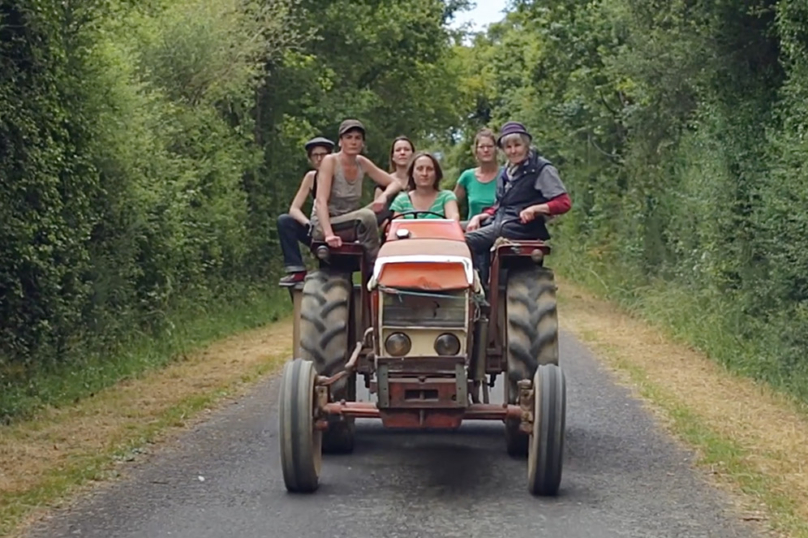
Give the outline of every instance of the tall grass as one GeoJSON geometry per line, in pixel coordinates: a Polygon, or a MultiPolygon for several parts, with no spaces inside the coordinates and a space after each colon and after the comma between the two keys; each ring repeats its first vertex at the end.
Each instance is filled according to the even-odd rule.
{"type": "Polygon", "coordinates": [[[218,339],[276,321],[291,310],[291,304],[285,292],[275,287],[245,288],[242,294],[231,293],[224,297],[214,298],[207,302],[189,301],[178,306],[165,317],[167,329],[156,335],[140,334],[106,352],[100,351],[66,362],[28,371],[25,379],[9,385],[0,393],[0,415],[6,423],[29,418],[45,406],[62,406],[90,396],[125,379],[136,378],[148,372],[184,358],[189,354],[218,339]]]}
{"type": "Polygon", "coordinates": [[[559,275],[581,285],[598,296],[611,301],[633,315],[649,322],[677,341],[688,345],[702,352],[732,373],[764,382],[808,405],[808,365],[804,362],[790,363],[782,359],[796,352],[788,339],[783,337],[794,320],[762,319],[755,317],[756,310],[745,311],[741,300],[728,293],[719,293],[702,288],[689,287],[680,283],[656,279],[647,284],[638,284],[641,280],[628,269],[584,251],[575,245],[561,241],[554,250],[552,258],[553,266],[559,275]]]}

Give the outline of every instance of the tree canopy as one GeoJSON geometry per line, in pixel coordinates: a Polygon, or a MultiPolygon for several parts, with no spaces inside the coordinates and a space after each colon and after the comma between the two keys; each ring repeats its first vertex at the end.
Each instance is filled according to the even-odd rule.
{"type": "MultiPolygon", "coordinates": [[[[28,382],[32,371],[73,361],[89,350],[115,350],[139,334],[165,334],[184,303],[224,303],[248,290],[261,290],[280,268],[274,219],[285,210],[307,167],[302,142],[319,134],[334,139],[340,120],[356,116],[368,126],[368,156],[385,166],[391,140],[401,134],[442,153],[449,187],[461,170],[474,164],[470,147],[475,131],[516,119],[527,124],[540,151],[557,165],[574,201],[573,211],[552,227],[559,266],[575,279],[594,274],[619,299],[638,301],[665,296],[680,325],[709,326],[751,346],[744,360],[723,357],[751,373],[793,388],[808,375],[808,276],[808,186],[804,132],[808,116],[808,7],[796,0],[512,0],[502,21],[471,37],[449,27],[454,15],[471,4],[463,0],[142,0],[5,0],[0,7],[0,368],[3,386],[28,382]]],[[[701,346],[720,351],[715,337],[695,332],[701,346]]]]}

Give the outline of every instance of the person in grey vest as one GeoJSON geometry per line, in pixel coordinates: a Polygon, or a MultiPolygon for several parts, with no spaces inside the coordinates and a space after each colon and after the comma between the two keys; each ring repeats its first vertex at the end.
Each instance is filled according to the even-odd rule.
{"type": "Polygon", "coordinates": [[[497,180],[496,196],[494,205],[471,219],[467,226],[466,241],[473,255],[473,261],[480,274],[481,281],[487,286],[490,261],[490,249],[498,237],[529,240],[546,240],[550,237],[546,225],[545,218],[565,213],[572,207],[570,198],[556,168],[534,148],[530,146],[532,137],[523,124],[511,121],[504,124],[496,143],[509,160],[497,180]]]}
{"type": "Polygon", "coordinates": [[[372,268],[379,251],[380,243],[377,215],[401,189],[401,184],[396,178],[381,169],[366,157],[360,154],[365,144],[365,127],[358,119],[347,119],[341,123],[338,131],[340,151],[327,156],[323,161],[319,172],[316,196],[312,216],[312,238],[317,241],[324,241],[332,248],[340,248],[343,239],[336,233],[345,230],[356,230],[356,238],[364,248],[368,267],[372,268]],[[363,181],[366,175],[384,189],[374,200],[368,208],[361,205],[363,181]]]}
{"type": "Polygon", "coordinates": [[[277,227],[284,264],[287,275],[280,279],[279,286],[292,286],[304,280],[307,271],[303,261],[299,244],[303,242],[307,247],[311,242],[311,223],[309,218],[303,213],[302,208],[308,196],[315,197],[317,176],[321,163],[326,156],[332,153],[335,144],[331,140],[321,137],[317,137],[308,141],[304,146],[311,165],[313,169],[306,173],[293,200],[290,205],[289,212],[278,216],[277,227]]]}

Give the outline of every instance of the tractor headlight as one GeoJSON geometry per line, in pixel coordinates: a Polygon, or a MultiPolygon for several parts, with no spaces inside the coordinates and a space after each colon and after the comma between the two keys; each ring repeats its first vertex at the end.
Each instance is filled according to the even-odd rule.
{"type": "Polygon", "coordinates": [[[456,335],[448,333],[443,333],[435,341],[434,348],[438,355],[445,356],[452,356],[457,355],[460,351],[460,341],[456,335]]]}
{"type": "Polygon", "coordinates": [[[411,350],[411,339],[404,333],[397,332],[388,336],[385,342],[385,349],[390,356],[400,357],[406,355],[411,350]]]}

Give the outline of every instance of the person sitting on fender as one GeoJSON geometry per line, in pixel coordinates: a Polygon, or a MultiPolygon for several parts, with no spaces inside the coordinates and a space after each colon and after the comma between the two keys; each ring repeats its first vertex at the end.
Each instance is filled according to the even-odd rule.
{"type": "Polygon", "coordinates": [[[351,229],[356,230],[356,239],[364,247],[367,266],[372,268],[379,251],[380,243],[377,215],[403,187],[397,179],[379,168],[369,159],[360,154],[364,147],[366,130],[362,123],[355,119],[347,119],[341,123],[338,131],[340,151],[328,156],[323,160],[319,173],[316,197],[312,214],[312,238],[317,241],[324,241],[332,248],[342,247],[342,239],[336,232],[351,229]],[[361,199],[365,174],[384,189],[368,207],[362,207],[361,199]]]}
{"type": "Polygon", "coordinates": [[[313,199],[316,195],[316,183],[318,171],[323,160],[327,155],[331,154],[335,145],[331,140],[321,137],[317,137],[308,141],[305,146],[308,158],[313,168],[304,175],[297,192],[290,205],[289,212],[278,216],[277,227],[285,268],[287,275],[280,279],[279,286],[292,286],[303,281],[306,275],[306,268],[303,262],[299,242],[307,246],[311,245],[311,226],[310,219],[303,213],[302,208],[306,199],[310,194],[313,199]]]}
{"type": "Polygon", "coordinates": [[[495,205],[470,219],[467,228],[466,241],[473,255],[473,261],[480,274],[481,281],[487,286],[490,261],[490,249],[499,237],[518,240],[548,240],[550,236],[545,223],[546,217],[562,214],[570,210],[571,200],[559,176],[557,169],[534,148],[530,147],[532,137],[523,124],[516,122],[506,122],[496,143],[507,157],[508,163],[497,180],[495,205]]]}

